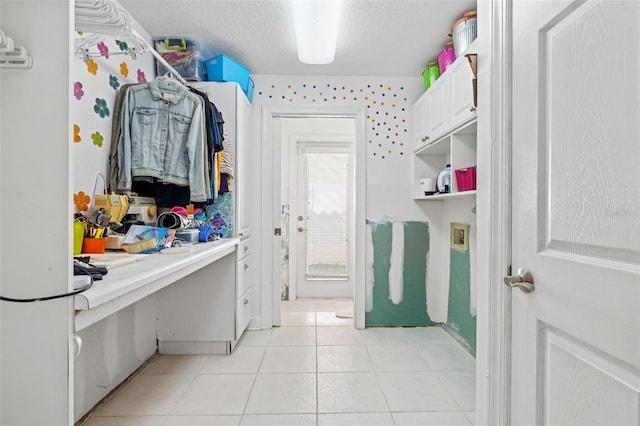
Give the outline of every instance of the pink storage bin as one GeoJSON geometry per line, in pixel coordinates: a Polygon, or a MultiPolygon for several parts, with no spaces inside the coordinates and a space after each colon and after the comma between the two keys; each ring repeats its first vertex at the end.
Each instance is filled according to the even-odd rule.
{"type": "Polygon", "coordinates": [[[440,75],[444,73],[448,67],[450,65],[454,62],[456,58],[454,49],[453,42],[447,42],[444,49],[438,54],[437,58],[440,71],[440,75]]]}
{"type": "Polygon", "coordinates": [[[468,191],[476,189],[476,171],[475,167],[467,167],[469,168],[457,169],[455,170],[456,182],[457,182],[458,192],[468,191]]]}

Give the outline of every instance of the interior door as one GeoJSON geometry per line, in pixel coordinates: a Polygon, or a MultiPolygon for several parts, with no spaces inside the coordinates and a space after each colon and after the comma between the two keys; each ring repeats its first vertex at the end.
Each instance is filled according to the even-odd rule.
{"type": "Polygon", "coordinates": [[[513,1],[513,163],[512,280],[511,424],[564,424],[640,425],[640,31],[640,1],[513,1]],[[528,286],[520,281],[516,268],[527,268],[532,275],[522,280],[533,283],[536,289],[529,294],[519,290],[528,286]]]}
{"type": "Polygon", "coordinates": [[[351,211],[352,205],[351,151],[349,147],[329,144],[322,147],[312,144],[298,144],[297,189],[296,210],[290,220],[292,231],[296,241],[296,252],[290,255],[296,256],[296,297],[352,297],[353,293],[351,246],[350,236],[353,228],[351,211]]]}

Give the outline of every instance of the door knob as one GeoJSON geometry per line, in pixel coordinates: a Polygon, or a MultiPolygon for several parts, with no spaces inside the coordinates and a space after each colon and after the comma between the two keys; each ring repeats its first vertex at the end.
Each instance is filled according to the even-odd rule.
{"type": "Polygon", "coordinates": [[[299,232],[303,232],[305,229],[302,227],[298,227],[297,230],[299,232]]]}
{"type": "Polygon", "coordinates": [[[517,275],[511,276],[504,276],[504,282],[506,286],[512,287],[516,287],[526,293],[532,293],[535,289],[533,278],[532,274],[525,268],[521,268],[517,270],[517,275]]]}

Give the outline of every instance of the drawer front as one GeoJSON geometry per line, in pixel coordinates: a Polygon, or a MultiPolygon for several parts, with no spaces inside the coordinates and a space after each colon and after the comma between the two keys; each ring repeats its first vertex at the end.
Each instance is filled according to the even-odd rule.
{"type": "Polygon", "coordinates": [[[239,242],[236,253],[236,260],[240,260],[244,258],[250,254],[251,250],[251,239],[249,238],[245,238],[239,242]]]}
{"type": "Polygon", "coordinates": [[[236,301],[235,316],[235,338],[239,339],[249,322],[251,317],[251,290],[249,289],[236,301]]]}
{"type": "Polygon", "coordinates": [[[244,258],[236,263],[236,297],[238,297],[251,287],[251,272],[252,268],[251,263],[251,256],[249,255],[244,258]]]}

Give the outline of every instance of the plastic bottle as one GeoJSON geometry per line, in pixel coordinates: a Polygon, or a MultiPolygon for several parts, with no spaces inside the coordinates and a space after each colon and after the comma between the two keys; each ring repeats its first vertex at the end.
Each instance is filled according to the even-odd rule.
{"type": "Polygon", "coordinates": [[[447,193],[451,192],[451,168],[450,164],[447,164],[444,169],[440,172],[438,176],[437,181],[438,192],[443,193],[447,193]]]}

